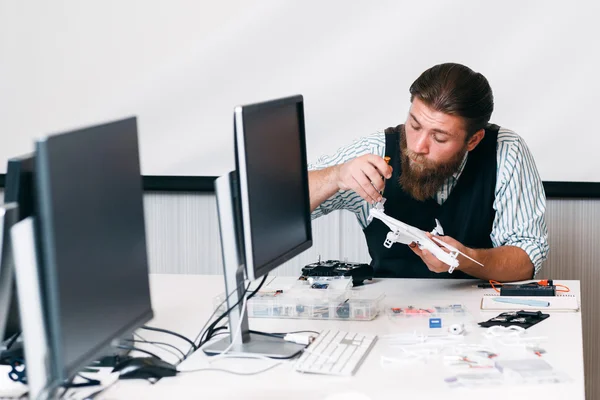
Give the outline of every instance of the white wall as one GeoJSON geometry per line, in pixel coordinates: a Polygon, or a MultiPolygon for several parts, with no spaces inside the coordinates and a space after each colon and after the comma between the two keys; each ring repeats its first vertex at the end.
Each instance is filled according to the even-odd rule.
{"type": "Polygon", "coordinates": [[[138,115],[143,174],[220,175],[233,168],[232,112],[235,105],[299,93],[305,95],[308,154],[311,160],[359,137],[404,121],[408,108],[408,86],[423,70],[437,63],[451,61],[464,63],[487,76],[495,91],[496,111],[492,121],[520,132],[532,149],[544,180],[599,181],[600,157],[595,157],[600,138],[596,129],[596,94],[600,88],[600,59],[596,38],[600,36],[600,3],[534,0],[487,2],[476,0],[385,1],[235,0],[126,0],[48,0],[0,1],[0,174],[8,157],[31,151],[33,137],[131,115],[138,115]]]}

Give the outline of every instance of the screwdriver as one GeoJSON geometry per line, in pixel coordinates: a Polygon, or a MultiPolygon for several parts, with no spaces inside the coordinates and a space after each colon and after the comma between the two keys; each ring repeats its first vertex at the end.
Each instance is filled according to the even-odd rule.
{"type": "MultiPolygon", "coordinates": [[[[382,200],[373,204],[374,207],[379,209],[383,209],[383,204],[385,203],[386,199],[382,197],[382,200]]],[[[388,163],[388,166],[391,159],[389,156],[385,156],[384,159],[387,165],[388,163]]],[[[385,190],[385,184],[384,187],[379,193],[383,196],[384,188],[385,190]]]]}

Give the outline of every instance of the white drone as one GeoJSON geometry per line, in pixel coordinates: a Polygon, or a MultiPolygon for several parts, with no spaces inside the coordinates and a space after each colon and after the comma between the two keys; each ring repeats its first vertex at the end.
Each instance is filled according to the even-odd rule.
{"type": "MultiPolygon", "coordinates": [[[[368,222],[371,222],[373,218],[377,218],[387,225],[391,230],[387,235],[383,245],[387,248],[391,248],[394,242],[406,244],[416,243],[420,249],[425,249],[432,253],[436,258],[450,266],[448,272],[452,273],[459,264],[457,257],[460,254],[483,267],[484,265],[463,253],[454,247],[433,236],[431,239],[426,235],[426,232],[388,216],[384,213],[383,202],[375,204],[370,211],[368,222]],[[439,246],[446,248],[449,252],[446,251],[439,246]]],[[[443,229],[436,218],[436,226],[431,233],[433,235],[443,235],[443,229]]]]}

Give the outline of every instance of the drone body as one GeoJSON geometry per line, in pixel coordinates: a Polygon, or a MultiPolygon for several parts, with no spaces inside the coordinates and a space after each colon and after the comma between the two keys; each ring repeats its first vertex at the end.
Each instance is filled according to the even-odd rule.
{"type": "Polygon", "coordinates": [[[482,266],[483,265],[452,246],[435,237],[435,235],[443,235],[443,230],[438,220],[436,218],[436,226],[432,232],[432,238],[427,237],[426,232],[388,216],[384,212],[383,203],[377,203],[370,211],[368,219],[369,223],[374,218],[379,219],[389,227],[390,231],[387,235],[383,245],[387,248],[391,248],[394,243],[410,244],[414,242],[418,245],[420,249],[426,249],[437,258],[449,266],[448,272],[451,273],[460,265],[456,257],[460,254],[474,262],[482,266]]]}

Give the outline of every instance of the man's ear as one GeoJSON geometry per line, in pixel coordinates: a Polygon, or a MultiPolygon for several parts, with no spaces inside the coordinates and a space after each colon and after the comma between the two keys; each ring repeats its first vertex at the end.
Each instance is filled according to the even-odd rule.
{"type": "Polygon", "coordinates": [[[468,140],[467,145],[467,149],[468,151],[472,151],[480,142],[484,137],[485,135],[485,129],[481,129],[478,131],[468,140]]]}

